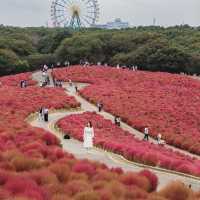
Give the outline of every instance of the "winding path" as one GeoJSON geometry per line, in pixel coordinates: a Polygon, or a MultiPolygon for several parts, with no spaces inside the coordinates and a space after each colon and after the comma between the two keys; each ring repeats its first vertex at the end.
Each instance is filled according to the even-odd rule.
{"type": "MultiPolygon", "coordinates": [[[[55,113],[50,114],[49,119],[50,119],[48,123],[41,122],[36,119],[29,121],[32,126],[43,128],[48,131],[60,138],[63,145],[63,149],[73,154],[76,158],[83,159],[87,159],[99,161],[105,164],[110,167],[121,167],[125,171],[140,171],[143,169],[151,169],[159,178],[159,185],[158,189],[163,187],[170,182],[174,180],[179,180],[187,185],[191,184],[194,190],[200,190],[200,178],[195,178],[191,176],[184,176],[183,174],[170,171],[171,170],[164,170],[127,161],[120,156],[112,153],[105,152],[101,150],[96,148],[92,150],[88,153],[83,147],[81,142],[73,139],[69,140],[64,140],[61,134],[55,129],[55,125],[58,120],[63,118],[72,114],[78,114],[82,113],[86,111],[97,111],[97,107],[88,102],[83,98],[79,96],[75,93],[74,88],[70,87],[68,84],[64,84],[67,94],[75,97],[77,101],[81,103],[81,111],[69,111],[61,112],[59,111],[55,113]]],[[[144,134],[136,130],[124,123],[122,123],[122,129],[126,130],[135,135],[137,138],[142,139],[144,134]]],[[[194,155],[188,152],[176,148],[168,145],[166,147],[180,152],[200,159],[200,156],[194,155]]],[[[114,116],[104,111],[100,113],[105,119],[113,120],[114,116]]],[[[41,73],[36,71],[33,75],[33,79],[37,81],[41,81],[41,73]]],[[[79,90],[83,88],[88,84],[77,84],[79,90]]],[[[156,141],[151,138],[150,142],[156,143],[156,141]]],[[[52,80],[50,79],[51,83],[50,88],[52,85],[52,80]]]]}

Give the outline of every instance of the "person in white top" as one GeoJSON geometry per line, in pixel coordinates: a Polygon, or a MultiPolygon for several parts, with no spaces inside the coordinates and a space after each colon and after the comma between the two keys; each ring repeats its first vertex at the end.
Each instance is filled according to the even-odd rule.
{"type": "Polygon", "coordinates": [[[143,140],[149,141],[149,130],[150,129],[146,128],[144,130],[144,139],[143,140]]]}
{"type": "Polygon", "coordinates": [[[88,150],[92,148],[93,148],[94,131],[94,129],[91,122],[88,122],[87,126],[84,128],[84,136],[83,134],[84,144],[83,143],[84,148],[86,148],[88,150]]]}

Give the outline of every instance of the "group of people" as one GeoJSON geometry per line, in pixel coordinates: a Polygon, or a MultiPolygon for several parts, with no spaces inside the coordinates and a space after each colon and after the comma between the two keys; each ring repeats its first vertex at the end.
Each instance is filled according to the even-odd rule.
{"type": "Polygon", "coordinates": [[[39,121],[43,121],[48,122],[49,120],[49,112],[48,108],[42,107],[41,107],[39,111],[39,121]]]}
{"type": "Polygon", "coordinates": [[[28,85],[28,84],[27,80],[22,80],[20,83],[20,87],[22,88],[26,88],[28,85]]]}

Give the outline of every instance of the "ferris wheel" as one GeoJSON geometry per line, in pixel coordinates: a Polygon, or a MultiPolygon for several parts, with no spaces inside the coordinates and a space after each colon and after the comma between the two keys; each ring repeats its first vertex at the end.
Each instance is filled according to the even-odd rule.
{"type": "Polygon", "coordinates": [[[51,16],[53,24],[56,27],[70,27],[74,29],[78,29],[82,27],[88,27],[92,26],[97,22],[99,15],[99,8],[98,1],[96,0],[54,0],[52,1],[51,10],[51,16]]]}

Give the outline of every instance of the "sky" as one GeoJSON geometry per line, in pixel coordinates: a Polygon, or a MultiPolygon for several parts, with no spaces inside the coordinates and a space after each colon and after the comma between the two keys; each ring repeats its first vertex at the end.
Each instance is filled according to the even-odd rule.
{"type": "MultiPolygon", "coordinates": [[[[152,25],[154,17],[156,20],[156,24],[163,26],[170,26],[183,24],[188,24],[192,26],[200,26],[200,0],[98,0],[100,7],[100,18],[98,24],[102,24],[107,22],[112,21],[116,18],[120,18],[124,21],[128,21],[132,26],[147,25],[152,25]]],[[[8,25],[21,26],[45,26],[50,19],[50,10],[51,0],[0,0],[0,24],[8,25]]]]}

